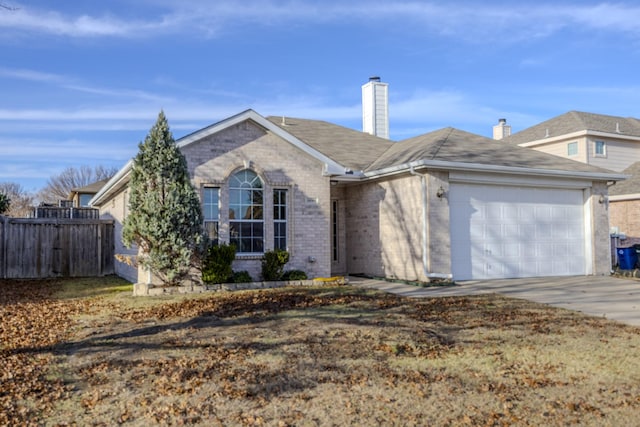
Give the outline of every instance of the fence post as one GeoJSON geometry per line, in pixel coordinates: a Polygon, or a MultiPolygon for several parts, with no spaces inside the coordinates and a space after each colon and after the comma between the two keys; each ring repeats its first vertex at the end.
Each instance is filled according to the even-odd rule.
{"type": "Polygon", "coordinates": [[[9,217],[5,216],[0,216],[2,220],[1,231],[0,229],[1,234],[0,249],[1,252],[0,257],[0,268],[1,272],[0,277],[4,279],[7,277],[7,263],[8,241],[8,221],[9,217]]]}
{"type": "Polygon", "coordinates": [[[99,276],[103,276],[103,269],[102,248],[102,232],[103,224],[102,224],[98,222],[97,227],[98,232],[97,239],[97,244],[98,270],[99,270],[98,274],[99,276]]]}

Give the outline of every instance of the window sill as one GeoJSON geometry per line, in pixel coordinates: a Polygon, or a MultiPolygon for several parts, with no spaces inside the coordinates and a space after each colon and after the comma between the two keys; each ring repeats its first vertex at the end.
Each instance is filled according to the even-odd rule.
{"type": "Polygon", "coordinates": [[[235,259],[238,260],[260,260],[263,258],[264,254],[262,253],[237,253],[235,259]]]}

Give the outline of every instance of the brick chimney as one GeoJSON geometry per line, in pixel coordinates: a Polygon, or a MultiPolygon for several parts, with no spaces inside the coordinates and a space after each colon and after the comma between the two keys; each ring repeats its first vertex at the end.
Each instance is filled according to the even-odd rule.
{"type": "Polygon", "coordinates": [[[378,136],[389,140],[388,98],[388,84],[381,81],[379,76],[370,77],[369,82],[362,86],[362,100],[363,122],[363,132],[378,136]]]}

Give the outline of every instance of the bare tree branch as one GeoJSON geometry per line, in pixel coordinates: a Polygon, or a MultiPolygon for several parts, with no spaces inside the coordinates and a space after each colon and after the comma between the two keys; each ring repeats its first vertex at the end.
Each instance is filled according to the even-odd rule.
{"type": "Polygon", "coordinates": [[[13,182],[2,182],[0,185],[0,194],[5,194],[11,201],[9,208],[3,215],[14,217],[28,217],[32,212],[32,208],[35,203],[35,199],[34,195],[28,193],[20,184],[13,182]]]}
{"type": "Polygon", "coordinates": [[[58,203],[59,200],[67,200],[72,189],[83,187],[98,181],[112,177],[117,172],[117,168],[112,167],[108,168],[101,165],[93,167],[84,165],[79,167],[68,167],[59,174],[51,177],[48,179],[46,187],[41,190],[39,194],[40,200],[47,203],[58,203]]]}

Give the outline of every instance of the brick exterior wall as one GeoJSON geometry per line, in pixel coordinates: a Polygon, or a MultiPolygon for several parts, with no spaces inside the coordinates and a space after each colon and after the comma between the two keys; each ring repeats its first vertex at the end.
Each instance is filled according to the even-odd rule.
{"type": "Polygon", "coordinates": [[[622,201],[609,201],[609,209],[610,223],[612,227],[618,227],[620,232],[625,234],[629,238],[640,238],[640,200],[626,200],[622,201]]]}
{"type": "MultiPolygon", "coordinates": [[[[290,260],[285,269],[297,269],[305,271],[310,278],[331,276],[330,243],[330,219],[331,211],[329,178],[322,175],[323,164],[277,136],[248,121],[247,121],[190,144],[182,149],[186,158],[192,181],[199,192],[206,186],[220,187],[220,239],[224,242],[229,242],[229,218],[228,179],[233,173],[247,168],[257,173],[263,182],[264,198],[265,250],[271,250],[274,246],[273,221],[273,189],[288,189],[288,246],[290,260]]],[[[260,278],[261,256],[237,256],[233,266],[236,271],[247,270],[256,281],[260,278]]]]}
{"type": "MultiPolygon", "coordinates": [[[[350,274],[364,274],[409,280],[430,281],[425,272],[423,257],[423,216],[422,187],[420,176],[404,175],[353,186],[347,189],[346,230],[348,270],[350,274]]],[[[442,173],[426,174],[427,183],[428,211],[429,225],[427,267],[429,273],[450,274],[450,264],[449,206],[445,198],[437,198],[436,191],[442,184],[444,189],[448,188],[446,180],[447,175],[442,173]]]]}

